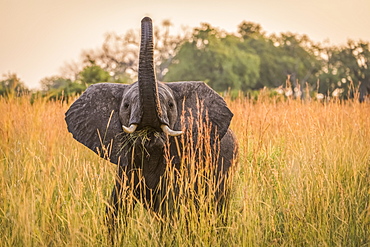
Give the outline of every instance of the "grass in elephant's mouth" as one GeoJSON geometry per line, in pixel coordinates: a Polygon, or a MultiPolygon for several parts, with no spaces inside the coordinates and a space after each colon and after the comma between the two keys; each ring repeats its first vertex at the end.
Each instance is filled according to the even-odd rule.
{"type": "MultiPolygon", "coordinates": [[[[229,223],[225,226],[211,225],[206,217],[197,218],[197,210],[207,211],[204,205],[194,206],[185,202],[180,207],[181,213],[190,217],[180,217],[168,225],[158,221],[139,205],[123,225],[117,245],[142,246],[370,246],[370,216],[370,131],[369,104],[359,104],[355,102],[331,103],[261,100],[252,103],[244,98],[227,102],[234,114],[231,127],[239,140],[239,164],[235,174],[229,212],[229,223]]],[[[49,102],[39,99],[30,104],[28,98],[0,99],[0,246],[111,246],[104,220],[105,207],[116,175],[116,166],[100,158],[84,146],[73,140],[66,128],[64,114],[68,107],[60,102],[49,102]]],[[[144,140],[150,134],[143,132],[144,140]]]]}
{"type": "Polygon", "coordinates": [[[127,134],[123,132],[120,134],[121,146],[119,152],[124,152],[124,151],[128,152],[130,148],[135,148],[133,147],[140,143],[140,147],[142,150],[142,152],[148,154],[147,150],[146,152],[145,144],[151,140],[151,138],[160,138],[161,134],[154,129],[150,127],[146,127],[129,134],[127,134]]]}

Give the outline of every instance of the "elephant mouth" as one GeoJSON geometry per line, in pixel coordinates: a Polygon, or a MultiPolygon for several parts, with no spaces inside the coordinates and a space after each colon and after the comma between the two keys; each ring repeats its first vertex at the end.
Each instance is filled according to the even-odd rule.
{"type": "MultiPolygon", "coordinates": [[[[137,130],[137,129],[139,125],[137,124],[132,124],[128,127],[127,127],[124,125],[122,125],[122,128],[125,133],[132,134],[136,132],[140,132],[144,131],[144,132],[151,129],[154,131],[156,131],[155,129],[149,126],[147,126],[139,130],[137,130]]],[[[181,131],[177,131],[173,130],[165,124],[162,124],[160,127],[164,134],[171,136],[178,136],[183,134],[183,132],[181,131]]]]}
{"type": "Polygon", "coordinates": [[[138,148],[144,152],[151,147],[155,146],[162,147],[164,146],[166,141],[165,142],[166,137],[164,136],[162,132],[157,132],[154,128],[150,127],[145,127],[141,129],[136,131],[128,135],[125,135],[121,137],[121,146],[119,152],[121,152],[125,150],[128,152],[132,149],[138,148]]]}

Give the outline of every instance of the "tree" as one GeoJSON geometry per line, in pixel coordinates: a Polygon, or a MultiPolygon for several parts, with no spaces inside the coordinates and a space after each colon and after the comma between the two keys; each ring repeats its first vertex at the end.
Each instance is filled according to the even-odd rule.
{"type": "Polygon", "coordinates": [[[106,82],[110,81],[110,77],[109,73],[96,64],[95,66],[95,62],[91,62],[93,63],[89,66],[87,66],[79,73],[78,78],[82,83],[89,84],[93,84],[101,82],[106,82]]]}
{"type": "Polygon", "coordinates": [[[165,77],[165,81],[190,80],[201,80],[206,82],[213,88],[218,91],[224,91],[230,88],[237,90],[245,90],[248,88],[254,87],[258,79],[259,73],[259,59],[257,55],[239,49],[239,38],[233,35],[230,35],[214,28],[208,24],[202,24],[200,28],[194,28],[192,39],[182,45],[169,68],[169,70],[165,77]]]}
{"type": "Polygon", "coordinates": [[[318,46],[305,35],[300,35],[289,33],[282,33],[278,36],[273,34],[270,38],[277,50],[276,51],[279,65],[281,69],[280,75],[289,76],[291,85],[301,89],[303,94],[306,84],[312,87],[316,85],[317,80],[322,64],[321,58],[318,55],[318,46]]]}
{"type": "Polygon", "coordinates": [[[244,40],[250,39],[253,38],[264,38],[265,34],[260,24],[255,23],[251,22],[243,21],[238,27],[238,32],[244,40]]]}
{"type": "MultiPolygon", "coordinates": [[[[84,50],[81,55],[81,63],[83,68],[90,66],[92,62],[110,74],[112,82],[130,83],[137,79],[140,39],[140,29],[130,30],[123,35],[112,32],[105,35],[105,39],[101,47],[97,49],[84,50]]],[[[157,80],[162,80],[168,69],[176,53],[180,46],[189,36],[186,30],[181,34],[177,35],[172,35],[170,31],[172,24],[169,20],[164,20],[161,25],[154,28],[154,57],[157,75],[157,80]]],[[[76,64],[66,64],[62,70],[70,75],[73,75],[77,68],[76,64]]]]}
{"type": "Polygon", "coordinates": [[[272,41],[262,36],[257,36],[259,37],[245,39],[241,40],[240,49],[244,50],[248,50],[249,52],[258,56],[260,61],[259,66],[259,74],[257,82],[252,89],[259,89],[265,87],[277,87],[281,85],[285,81],[286,75],[285,69],[281,62],[281,55],[278,48],[274,45],[272,41]]]}
{"type": "Polygon", "coordinates": [[[361,41],[357,42],[349,40],[347,46],[340,49],[337,54],[337,62],[343,71],[345,75],[345,80],[354,82],[356,86],[361,82],[369,81],[370,77],[370,53],[369,46],[370,48],[369,42],[365,42],[361,41]]]}
{"type": "Polygon", "coordinates": [[[173,35],[170,34],[170,28],[173,24],[168,20],[163,20],[161,28],[155,29],[154,36],[155,40],[154,45],[154,53],[156,69],[157,77],[158,81],[162,81],[168,71],[168,67],[170,66],[181,46],[185,41],[190,39],[190,33],[187,29],[183,28],[182,33],[183,34],[173,35]]]}
{"type": "Polygon", "coordinates": [[[137,73],[137,68],[139,40],[138,36],[133,30],[129,30],[124,36],[119,35],[115,33],[110,33],[106,34],[105,40],[100,48],[96,49],[92,49],[83,51],[81,55],[83,67],[84,68],[91,66],[92,64],[98,66],[105,71],[109,73],[112,81],[117,82],[130,83],[133,81],[132,76],[137,73]]]}
{"type": "Polygon", "coordinates": [[[4,74],[3,76],[3,80],[0,81],[0,95],[8,97],[13,96],[19,96],[29,92],[29,89],[28,89],[17,75],[16,73],[11,73],[9,72],[8,74],[4,74]]]}
{"type": "Polygon", "coordinates": [[[46,92],[49,91],[58,89],[63,88],[64,88],[72,81],[69,79],[58,76],[52,76],[50,77],[46,77],[40,80],[41,87],[42,91],[46,92]]]}
{"type": "Polygon", "coordinates": [[[307,36],[288,33],[279,36],[273,35],[267,38],[260,25],[250,22],[242,22],[239,26],[239,36],[228,34],[212,27],[208,24],[204,24],[199,28],[194,29],[192,39],[184,44],[179,51],[174,62],[169,68],[169,72],[164,80],[183,80],[188,79],[205,80],[215,89],[221,91],[230,88],[237,90],[258,89],[264,87],[278,87],[286,81],[287,75],[289,75],[292,81],[292,85],[299,86],[303,89],[306,82],[313,85],[317,81],[316,76],[321,67],[320,61],[315,54],[317,48],[307,36]]]}
{"type": "Polygon", "coordinates": [[[322,58],[322,66],[318,78],[318,85],[317,92],[326,95],[328,95],[335,90],[338,86],[342,86],[342,80],[345,76],[344,71],[340,68],[341,66],[338,60],[339,49],[337,47],[329,46],[321,47],[319,51],[322,58]]]}
{"type": "Polygon", "coordinates": [[[319,76],[320,82],[320,91],[324,93],[333,91],[337,88],[343,88],[345,97],[352,97],[355,89],[356,91],[361,84],[370,84],[370,43],[362,41],[354,42],[356,41],[349,40],[347,45],[338,47],[332,46],[326,47],[321,50],[321,55],[324,59],[324,65],[319,76]]]}
{"type": "Polygon", "coordinates": [[[40,82],[42,90],[42,96],[47,98],[50,99],[58,100],[63,99],[67,99],[67,101],[70,96],[74,96],[82,93],[86,88],[86,84],[84,84],[79,81],[73,81],[70,79],[58,76],[53,76],[51,77],[47,77],[42,79],[40,82]]]}
{"type": "MultiPolygon", "coordinates": [[[[238,33],[234,34],[227,33],[208,24],[203,24],[198,28],[194,28],[192,32],[185,31],[182,35],[172,36],[170,30],[172,25],[170,21],[164,20],[160,27],[154,29],[154,56],[158,81],[201,80],[206,82],[217,91],[222,91],[230,89],[239,90],[260,89],[264,87],[279,87],[289,78],[291,86],[299,88],[304,95],[306,85],[322,93],[330,93],[340,86],[348,95],[349,84],[353,84],[356,89],[362,83],[370,84],[369,43],[361,41],[357,42],[351,41],[345,46],[339,47],[316,44],[305,35],[286,33],[267,35],[260,24],[244,21],[238,26],[238,33]]],[[[113,33],[108,33],[101,48],[82,52],[82,59],[80,63],[67,64],[64,69],[65,78],[71,78],[71,83],[78,88],[84,85],[105,81],[127,83],[133,82],[137,77],[139,46],[140,35],[138,30],[130,30],[124,36],[113,33]]],[[[57,84],[58,80],[52,83],[57,84]]]]}

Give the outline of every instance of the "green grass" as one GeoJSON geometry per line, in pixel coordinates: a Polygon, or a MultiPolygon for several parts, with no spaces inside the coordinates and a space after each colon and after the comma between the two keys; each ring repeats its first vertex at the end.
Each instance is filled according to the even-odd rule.
{"type": "MultiPolygon", "coordinates": [[[[196,207],[185,200],[180,206],[175,218],[169,222],[160,220],[139,205],[119,228],[116,245],[129,246],[370,246],[370,105],[352,102],[342,103],[336,102],[328,103],[288,101],[276,103],[270,100],[261,100],[254,102],[242,99],[227,102],[235,115],[231,126],[239,141],[239,163],[234,178],[227,225],[217,224],[217,217],[206,209],[207,204],[196,207]]],[[[49,102],[39,99],[31,105],[27,97],[10,99],[0,98],[0,246],[110,246],[110,241],[104,221],[105,209],[114,181],[116,166],[103,160],[73,139],[67,130],[63,115],[69,106],[58,102],[49,102]]]]}

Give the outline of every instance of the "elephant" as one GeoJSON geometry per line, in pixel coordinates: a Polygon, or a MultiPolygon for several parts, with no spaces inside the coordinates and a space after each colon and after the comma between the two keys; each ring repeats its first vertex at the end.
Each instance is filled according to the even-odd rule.
{"type": "MultiPolygon", "coordinates": [[[[148,16],[141,20],[141,39],[139,55],[138,76],[138,81],[131,84],[107,83],[99,83],[91,85],[79,98],[72,103],[65,116],[68,129],[75,139],[102,157],[117,165],[117,172],[107,212],[107,219],[113,223],[122,209],[122,203],[125,198],[124,192],[127,187],[133,192],[135,201],[141,203],[150,211],[161,215],[164,211],[164,203],[169,197],[168,189],[169,183],[165,178],[169,168],[174,170],[201,164],[205,165],[210,160],[215,164],[206,169],[213,169],[211,173],[216,181],[216,188],[212,193],[208,193],[220,207],[226,204],[228,196],[227,181],[230,177],[235,166],[237,153],[237,139],[229,127],[233,115],[223,98],[206,84],[200,81],[188,81],[164,83],[156,80],[153,58],[153,32],[152,21],[148,16]],[[184,158],[190,152],[195,155],[193,160],[184,158]],[[207,151],[201,151],[207,144],[211,148],[207,151]]],[[[200,190],[202,185],[195,185],[196,191],[200,190]]],[[[172,194],[176,197],[176,192],[172,194]]]]}

